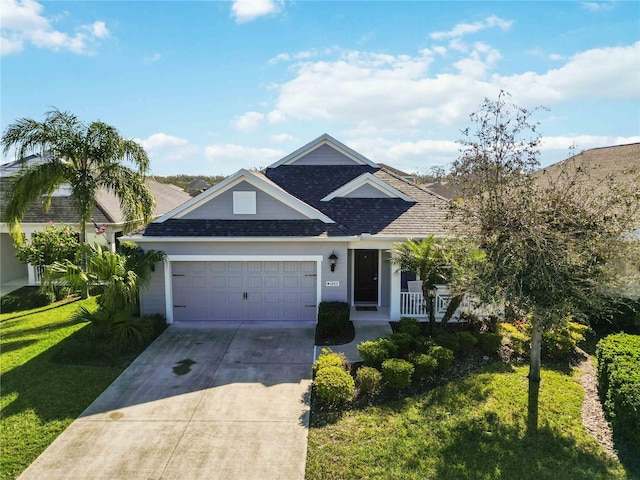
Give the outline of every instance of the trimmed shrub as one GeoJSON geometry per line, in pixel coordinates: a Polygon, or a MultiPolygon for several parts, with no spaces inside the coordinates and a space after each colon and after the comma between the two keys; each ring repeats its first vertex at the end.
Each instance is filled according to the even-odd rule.
{"type": "Polygon", "coordinates": [[[410,360],[414,367],[414,379],[419,379],[424,380],[430,378],[435,372],[438,365],[437,360],[433,356],[426,354],[419,354],[411,357],[410,360]]]}
{"type": "Polygon", "coordinates": [[[316,373],[321,369],[331,366],[336,366],[342,368],[346,370],[345,359],[346,361],[344,354],[340,354],[332,351],[332,350],[327,348],[323,348],[321,353],[317,360],[313,363],[313,372],[316,373]]]}
{"type": "Polygon", "coordinates": [[[4,296],[0,300],[0,311],[3,313],[8,313],[22,310],[26,310],[43,307],[48,305],[55,301],[55,295],[51,292],[46,291],[36,287],[23,287],[15,291],[4,296]]]}
{"type": "Polygon", "coordinates": [[[429,349],[436,345],[434,341],[426,336],[420,336],[414,339],[414,349],[416,354],[427,353],[429,349]]]}
{"type": "Polygon", "coordinates": [[[530,338],[519,330],[514,324],[508,323],[501,323],[498,327],[498,333],[503,335],[508,341],[513,351],[516,355],[521,356],[528,352],[530,348],[530,338]]]}
{"type": "Polygon", "coordinates": [[[409,362],[405,360],[393,358],[385,360],[382,365],[382,375],[390,389],[401,390],[408,387],[411,382],[411,377],[414,371],[414,366],[409,362]]]}
{"type": "Polygon", "coordinates": [[[316,375],[314,382],[315,388],[319,399],[328,405],[337,406],[344,404],[352,399],[355,391],[355,383],[351,375],[340,367],[336,366],[329,366],[319,370],[316,375]]]}
{"type": "Polygon", "coordinates": [[[564,324],[555,324],[543,335],[542,346],[542,354],[550,358],[556,359],[565,357],[574,351],[578,344],[585,339],[584,334],[589,330],[588,326],[571,321],[569,321],[564,324]]]}
{"type": "Polygon", "coordinates": [[[397,345],[389,339],[384,338],[380,338],[375,341],[367,341],[360,343],[357,347],[359,353],[363,360],[364,365],[379,369],[384,361],[396,355],[397,355],[397,345]]]}
{"type": "Polygon", "coordinates": [[[640,455],[640,411],[640,335],[621,334],[609,335],[597,343],[596,354],[598,362],[598,378],[600,393],[604,400],[604,407],[612,421],[613,429],[622,436],[628,439],[634,455],[640,455]]]}
{"type": "Polygon", "coordinates": [[[406,358],[412,350],[413,346],[413,338],[410,334],[406,333],[395,332],[391,334],[390,340],[397,346],[396,350],[398,355],[403,358],[406,358]]]}
{"type": "Polygon", "coordinates": [[[414,338],[420,336],[422,331],[419,323],[417,319],[408,317],[402,317],[399,322],[399,326],[398,329],[400,333],[410,334],[409,335],[414,338]]]}
{"type": "Polygon", "coordinates": [[[373,396],[379,393],[381,389],[382,380],[382,376],[381,372],[374,368],[365,366],[361,366],[356,373],[355,383],[360,394],[373,396]]]}
{"type": "Polygon", "coordinates": [[[458,351],[462,352],[466,352],[470,350],[478,343],[478,339],[471,333],[467,331],[463,331],[456,334],[458,342],[458,351]]]}
{"type": "Polygon", "coordinates": [[[498,333],[494,333],[484,332],[477,335],[478,345],[482,352],[491,355],[495,355],[499,349],[501,345],[502,340],[502,336],[498,333]]]}
{"type": "Polygon", "coordinates": [[[434,358],[437,362],[436,373],[442,374],[448,370],[451,366],[453,362],[454,358],[453,351],[447,348],[437,345],[429,350],[428,354],[434,358]]]}
{"type": "Polygon", "coordinates": [[[346,331],[349,327],[350,311],[350,306],[345,302],[321,302],[318,309],[318,317],[317,330],[319,335],[324,337],[334,335],[338,335],[346,331]]]}
{"type": "Polygon", "coordinates": [[[458,338],[456,334],[445,332],[441,332],[435,336],[434,340],[436,344],[446,348],[455,352],[459,350],[458,338]]]}

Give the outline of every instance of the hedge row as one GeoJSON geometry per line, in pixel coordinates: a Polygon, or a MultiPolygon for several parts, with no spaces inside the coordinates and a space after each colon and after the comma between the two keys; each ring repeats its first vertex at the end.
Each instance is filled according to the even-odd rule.
{"type": "Polygon", "coordinates": [[[350,307],[348,303],[335,301],[324,301],[319,304],[318,313],[317,331],[320,336],[325,336],[346,331],[349,325],[350,315],[350,307]]]}
{"type": "Polygon", "coordinates": [[[640,335],[633,335],[621,333],[607,336],[598,342],[596,353],[598,364],[598,380],[600,393],[604,401],[604,407],[612,421],[614,431],[629,439],[631,445],[637,445],[639,455],[640,453],[640,335]]]}

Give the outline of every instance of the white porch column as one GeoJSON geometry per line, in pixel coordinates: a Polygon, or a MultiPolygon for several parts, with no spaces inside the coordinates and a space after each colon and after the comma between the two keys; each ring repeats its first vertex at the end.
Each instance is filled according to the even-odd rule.
{"type": "Polygon", "coordinates": [[[392,266],[391,269],[390,302],[390,320],[394,321],[398,321],[400,318],[401,308],[401,272],[396,268],[392,266]]]}
{"type": "Polygon", "coordinates": [[[28,285],[32,286],[39,285],[36,282],[35,268],[32,264],[28,263],[27,265],[28,279],[28,285]]]}

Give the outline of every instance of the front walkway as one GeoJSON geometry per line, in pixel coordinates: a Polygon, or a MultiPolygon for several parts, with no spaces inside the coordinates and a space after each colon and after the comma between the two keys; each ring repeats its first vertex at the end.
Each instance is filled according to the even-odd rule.
{"type": "Polygon", "coordinates": [[[18,479],[23,480],[57,479],[92,480],[104,479],[133,480],[168,479],[266,479],[303,480],[305,470],[314,329],[309,327],[284,327],[246,326],[221,328],[172,325],[122,373],[114,383],[83,412],[18,479]]]}
{"type": "Polygon", "coordinates": [[[0,283],[0,297],[8,294],[17,289],[28,285],[28,277],[19,278],[0,283]]]}
{"type": "Polygon", "coordinates": [[[323,348],[329,348],[336,352],[344,352],[350,363],[361,362],[362,360],[357,349],[357,345],[365,341],[376,340],[380,337],[388,337],[392,334],[392,330],[388,320],[385,323],[378,320],[353,320],[355,331],[355,337],[353,341],[347,344],[331,346],[316,347],[316,359],[320,354],[323,348]]]}

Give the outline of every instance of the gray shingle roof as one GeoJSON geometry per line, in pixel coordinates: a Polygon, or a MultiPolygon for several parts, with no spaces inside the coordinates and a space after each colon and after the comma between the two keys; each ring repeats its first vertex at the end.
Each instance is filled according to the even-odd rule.
{"type": "Polygon", "coordinates": [[[135,234],[143,233],[144,237],[281,237],[340,237],[349,236],[349,232],[338,224],[326,224],[319,220],[205,220],[183,219],[169,219],[162,223],[151,223],[142,231],[135,234]]]}

